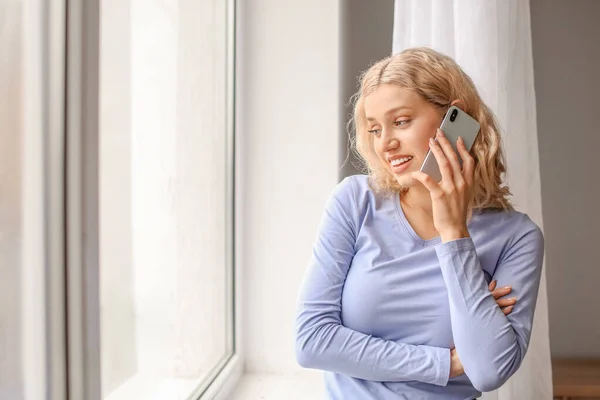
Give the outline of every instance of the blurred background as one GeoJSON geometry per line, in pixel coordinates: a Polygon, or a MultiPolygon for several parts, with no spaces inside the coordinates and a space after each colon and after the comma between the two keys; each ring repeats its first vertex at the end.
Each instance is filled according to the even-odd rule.
{"type": "Polygon", "coordinates": [[[600,235],[596,149],[600,146],[595,110],[600,104],[599,0],[337,0],[296,2],[273,0],[0,0],[0,399],[236,399],[318,399],[323,394],[320,372],[299,369],[294,357],[294,325],[296,298],[326,199],[343,176],[359,173],[348,149],[347,123],[359,74],[375,61],[412,45],[430,45],[454,56],[473,78],[505,128],[509,176],[518,207],[543,226],[546,242],[545,274],[528,361],[506,387],[483,397],[487,399],[548,399],[557,396],[600,399],[600,315],[596,296],[600,273],[594,247],[600,235]]]}

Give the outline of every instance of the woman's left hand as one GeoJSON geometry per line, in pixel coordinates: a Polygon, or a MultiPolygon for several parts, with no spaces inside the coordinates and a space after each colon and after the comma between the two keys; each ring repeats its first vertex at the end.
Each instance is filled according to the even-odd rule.
{"type": "Polygon", "coordinates": [[[413,172],[412,176],[426,187],[431,194],[434,226],[440,235],[443,243],[470,236],[467,227],[467,217],[468,207],[472,197],[472,190],[474,171],[474,161],[465,146],[464,141],[460,137],[457,143],[457,148],[463,163],[462,170],[460,165],[458,155],[442,131],[438,129],[436,136],[437,141],[430,139],[430,147],[435,157],[442,176],[442,181],[438,184],[428,175],[419,171],[413,172]]]}

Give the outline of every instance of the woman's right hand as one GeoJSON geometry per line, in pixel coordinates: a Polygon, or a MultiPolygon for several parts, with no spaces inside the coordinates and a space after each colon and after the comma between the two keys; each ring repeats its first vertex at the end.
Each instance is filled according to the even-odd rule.
{"type": "Polygon", "coordinates": [[[497,303],[504,313],[505,315],[509,315],[512,311],[515,303],[516,303],[517,299],[516,297],[506,299],[501,297],[507,296],[513,289],[509,286],[504,287],[496,289],[497,281],[493,280],[489,285],[489,289],[492,293],[497,303]]]}
{"type": "Polygon", "coordinates": [[[455,348],[454,348],[452,349],[451,350],[451,357],[450,374],[450,378],[453,378],[465,374],[464,369],[462,364],[459,358],[455,348]]]}

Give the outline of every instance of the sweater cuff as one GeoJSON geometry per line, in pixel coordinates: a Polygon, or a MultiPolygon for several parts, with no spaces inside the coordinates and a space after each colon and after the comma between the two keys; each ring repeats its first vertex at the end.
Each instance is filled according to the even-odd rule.
{"type": "Polygon", "coordinates": [[[451,253],[463,251],[468,250],[475,250],[475,246],[471,237],[462,238],[444,243],[441,243],[435,247],[436,252],[438,256],[442,256],[451,253]]]}
{"type": "Polygon", "coordinates": [[[436,363],[438,366],[436,373],[435,381],[431,383],[440,386],[447,386],[449,380],[451,365],[451,356],[450,349],[442,348],[437,348],[437,354],[438,362],[436,363]]]}
{"type": "Polygon", "coordinates": [[[435,375],[430,383],[434,385],[441,386],[446,386],[450,377],[450,349],[446,349],[442,347],[432,347],[432,349],[435,349],[435,354],[437,369],[436,367],[435,375]]]}

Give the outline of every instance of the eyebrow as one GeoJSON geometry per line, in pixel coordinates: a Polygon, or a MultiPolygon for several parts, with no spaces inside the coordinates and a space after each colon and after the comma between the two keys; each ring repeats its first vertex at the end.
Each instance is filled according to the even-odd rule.
{"type": "MultiPolygon", "coordinates": [[[[408,109],[410,110],[411,108],[407,106],[401,106],[388,110],[385,114],[386,117],[392,114],[404,109],[408,109]]],[[[375,121],[376,119],[372,117],[367,117],[367,121],[375,121]]]]}

